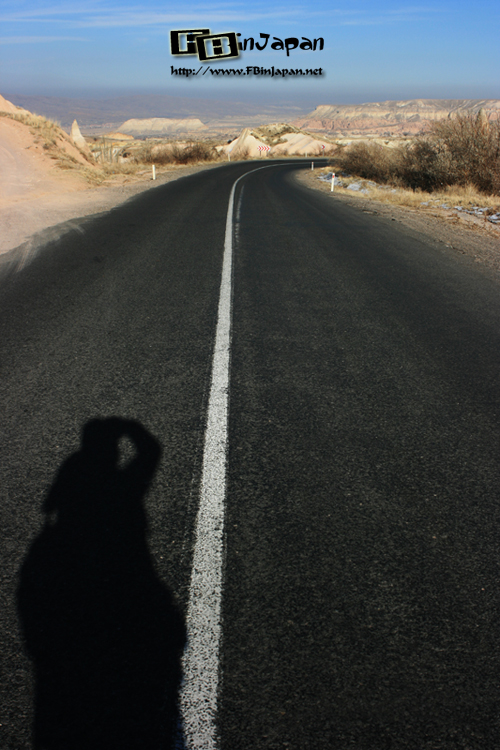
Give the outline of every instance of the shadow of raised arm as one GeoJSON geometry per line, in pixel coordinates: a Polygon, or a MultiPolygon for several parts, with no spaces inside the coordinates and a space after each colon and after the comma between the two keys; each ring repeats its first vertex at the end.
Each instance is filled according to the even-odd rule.
{"type": "Polygon", "coordinates": [[[115,750],[152,750],[168,748],[176,719],[177,692],[181,674],[180,661],[185,640],[184,620],[165,584],[158,578],[149,553],[146,536],[146,515],[143,501],[161,457],[160,443],[137,422],[113,418],[88,422],[83,429],[81,449],[64,462],[42,505],[47,521],[39,536],[35,539],[22,566],[18,597],[18,607],[27,650],[35,666],[36,682],[34,746],[37,750],[115,750]],[[136,455],[122,468],[119,464],[119,440],[125,436],[132,442],[136,455]]]}

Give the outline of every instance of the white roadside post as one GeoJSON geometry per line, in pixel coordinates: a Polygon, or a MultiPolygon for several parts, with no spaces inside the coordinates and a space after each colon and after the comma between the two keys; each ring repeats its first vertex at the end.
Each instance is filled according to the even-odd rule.
{"type": "Polygon", "coordinates": [[[314,162],[311,162],[311,170],[314,170],[314,162]]]}
{"type": "Polygon", "coordinates": [[[332,175],[331,184],[331,192],[335,191],[334,190],[334,186],[335,174],[333,171],[332,175]]]}
{"type": "Polygon", "coordinates": [[[152,179],[155,180],[156,180],[156,169],[154,163],[152,166],[152,179]]]}

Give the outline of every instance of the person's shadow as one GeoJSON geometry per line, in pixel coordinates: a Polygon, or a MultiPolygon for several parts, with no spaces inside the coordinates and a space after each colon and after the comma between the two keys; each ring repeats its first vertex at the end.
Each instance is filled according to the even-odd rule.
{"type": "Polygon", "coordinates": [[[84,428],[81,450],[67,459],[42,505],[48,521],[30,548],[22,567],[18,595],[18,607],[27,650],[35,666],[35,697],[34,748],[38,750],[161,750],[172,746],[177,718],[177,696],[181,675],[181,659],[186,637],[184,620],[165,585],[159,580],[151,560],[146,539],[147,525],[143,500],[161,456],[160,444],[137,422],[115,418],[89,421],[84,428]],[[123,468],[119,462],[119,440],[125,436],[134,445],[135,455],[123,468]]]}

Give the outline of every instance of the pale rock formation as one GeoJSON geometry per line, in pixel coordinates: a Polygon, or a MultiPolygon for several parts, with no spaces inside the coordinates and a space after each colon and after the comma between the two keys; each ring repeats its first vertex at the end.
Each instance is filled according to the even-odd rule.
{"type": "Polygon", "coordinates": [[[332,144],[308,134],[302,132],[294,128],[294,132],[288,132],[280,133],[280,129],[290,129],[286,124],[278,124],[273,126],[266,126],[253,130],[245,128],[235,140],[219,149],[220,152],[239,157],[246,155],[250,158],[254,158],[267,155],[273,156],[302,155],[318,156],[335,147],[332,144]],[[268,144],[271,149],[267,152],[263,152],[258,148],[268,144]],[[275,143],[277,137],[280,142],[275,143]]]}
{"type": "Polygon", "coordinates": [[[70,136],[73,141],[79,148],[88,153],[90,153],[90,149],[79,128],[76,118],[72,124],[70,136]]]}
{"type": "Polygon", "coordinates": [[[272,155],[300,155],[317,156],[335,147],[331,144],[312,136],[302,133],[290,133],[283,136],[285,142],[277,144],[271,148],[272,155]]]}
{"type": "Polygon", "coordinates": [[[219,149],[224,153],[240,157],[245,156],[253,158],[263,155],[263,152],[259,150],[259,146],[263,146],[266,145],[263,140],[256,138],[250,128],[245,128],[235,140],[219,149]]]}
{"type": "Polygon", "coordinates": [[[357,105],[321,105],[304,118],[293,121],[296,127],[333,132],[339,134],[357,134],[361,135],[371,133],[377,134],[387,133],[394,134],[409,133],[413,134],[425,129],[427,123],[459,115],[478,114],[482,109],[487,120],[500,119],[500,100],[441,100],[415,99],[417,100],[376,102],[357,105]]]}

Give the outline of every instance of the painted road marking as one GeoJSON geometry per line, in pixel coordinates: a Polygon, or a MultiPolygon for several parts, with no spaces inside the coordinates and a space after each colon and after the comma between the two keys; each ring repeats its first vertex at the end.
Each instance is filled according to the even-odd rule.
{"type": "Polygon", "coordinates": [[[217,750],[216,714],[219,677],[219,650],[221,635],[221,599],[222,587],[224,512],[226,484],[229,383],[232,303],[233,215],[236,186],[239,181],[256,171],[282,165],[260,167],[245,174],[236,180],[231,189],[227,214],[223,262],[212,370],[212,376],[205,437],[199,507],[196,523],[195,542],[187,620],[188,639],[183,658],[183,681],[180,693],[180,707],[183,737],[178,739],[178,746],[190,750],[217,750]]]}

